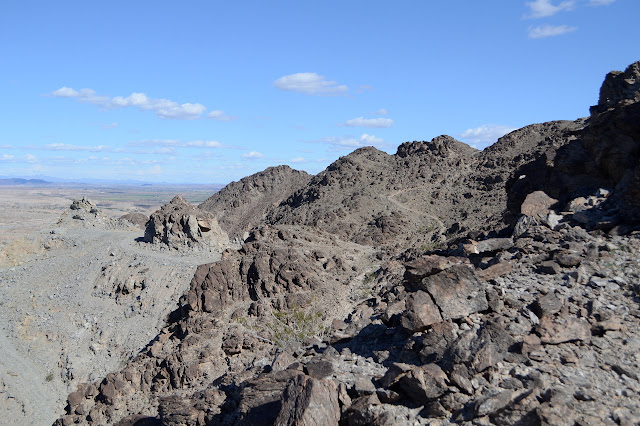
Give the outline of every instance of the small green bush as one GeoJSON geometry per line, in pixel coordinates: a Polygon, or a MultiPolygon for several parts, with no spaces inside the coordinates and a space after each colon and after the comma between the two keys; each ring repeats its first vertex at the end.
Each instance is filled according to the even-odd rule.
{"type": "Polygon", "coordinates": [[[328,330],[324,323],[324,314],[319,311],[305,311],[297,306],[291,309],[273,312],[273,320],[267,326],[271,333],[272,341],[278,346],[282,348],[289,348],[298,344],[305,344],[313,337],[322,338],[328,330]]]}

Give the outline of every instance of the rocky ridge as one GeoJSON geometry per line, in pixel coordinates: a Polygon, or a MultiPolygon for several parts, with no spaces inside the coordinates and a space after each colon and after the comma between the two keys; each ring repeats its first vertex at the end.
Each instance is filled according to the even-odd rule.
{"type": "MultiPolygon", "coordinates": [[[[639,101],[636,82],[640,76],[638,62],[622,73],[611,73],[605,78],[599,103],[589,119],[532,125],[511,133],[480,154],[449,137],[401,145],[394,156],[366,147],[342,158],[298,188],[280,191],[281,201],[260,211],[266,222],[251,229],[239,250],[226,250],[219,262],[199,266],[170,320],[154,340],[123,369],[95,382],[82,385],[68,397],[66,413],[57,423],[200,425],[215,424],[504,424],[610,424],[631,425],[640,423],[640,287],[638,193],[639,101]]],[[[246,230],[247,220],[234,231],[246,230]]]]}

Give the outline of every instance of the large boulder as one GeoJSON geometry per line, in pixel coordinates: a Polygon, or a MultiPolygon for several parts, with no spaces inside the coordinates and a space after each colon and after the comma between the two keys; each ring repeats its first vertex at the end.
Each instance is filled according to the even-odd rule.
{"type": "Polygon", "coordinates": [[[144,241],[149,243],[165,245],[174,249],[189,247],[206,247],[219,250],[228,244],[228,236],[220,228],[214,215],[189,204],[182,196],[176,196],[170,202],[152,214],[146,225],[144,241]]]}

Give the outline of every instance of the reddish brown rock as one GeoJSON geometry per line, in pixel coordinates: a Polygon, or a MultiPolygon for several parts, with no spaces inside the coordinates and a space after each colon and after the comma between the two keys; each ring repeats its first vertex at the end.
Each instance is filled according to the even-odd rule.
{"type": "Polygon", "coordinates": [[[412,261],[405,263],[406,271],[406,278],[409,279],[418,280],[423,278],[445,270],[454,265],[469,264],[469,260],[463,257],[432,255],[426,255],[412,261]]]}
{"type": "Polygon", "coordinates": [[[425,330],[430,325],[442,321],[443,319],[438,308],[433,302],[432,297],[427,293],[422,291],[418,291],[408,295],[406,301],[406,310],[401,317],[401,326],[413,333],[419,331],[425,330]]]}
{"type": "Polygon", "coordinates": [[[424,278],[421,282],[420,287],[424,289],[429,293],[440,310],[443,320],[462,318],[474,312],[483,311],[488,309],[488,304],[482,283],[479,281],[472,268],[466,266],[458,265],[437,274],[424,278]]]}
{"type": "Polygon", "coordinates": [[[340,409],[338,399],[338,391],[335,382],[328,380],[315,379],[307,376],[297,376],[290,381],[282,397],[282,407],[274,424],[280,426],[290,425],[311,426],[337,425],[340,418],[340,409]]]}
{"type": "Polygon", "coordinates": [[[552,344],[556,344],[580,340],[587,340],[591,335],[591,328],[589,322],[583,318],[579,318],[568,316],[561,316],[553,317],[545,316],[540,319],[540,324],[536,327],[536,331],[540,336],[541,343],[552,344]]]}
{"type": "Polygon", "coordinates": [[[550,197],[543,191],[536,191],[528,194],[521,206],[521,214],[532,217],[543,219],[547,217],[552,206],[559,201],[550,197]]]}

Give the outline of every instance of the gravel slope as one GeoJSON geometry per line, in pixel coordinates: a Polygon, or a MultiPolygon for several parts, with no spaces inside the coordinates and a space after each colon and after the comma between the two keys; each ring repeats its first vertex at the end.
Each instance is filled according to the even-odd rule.
{"type": "Polygon", "coordinates": [[[0,255],[0,285],[0,321],[2,328],[0,335],[0,424],[51,424],[63,413],[66,394],[73,390],[77,383],[96,379],[120,368],[156,335],[170,312],[176,308],[178,297],[187,290],[197,265],[218,260],[220,254],[208,252],[181,253],[158,249],[135,241],[143,233],[140,229],[123,225],[105,217],[89,222],[67,218],[53,227],[24,238],[28,245],[7,245],[0,255]]]}

